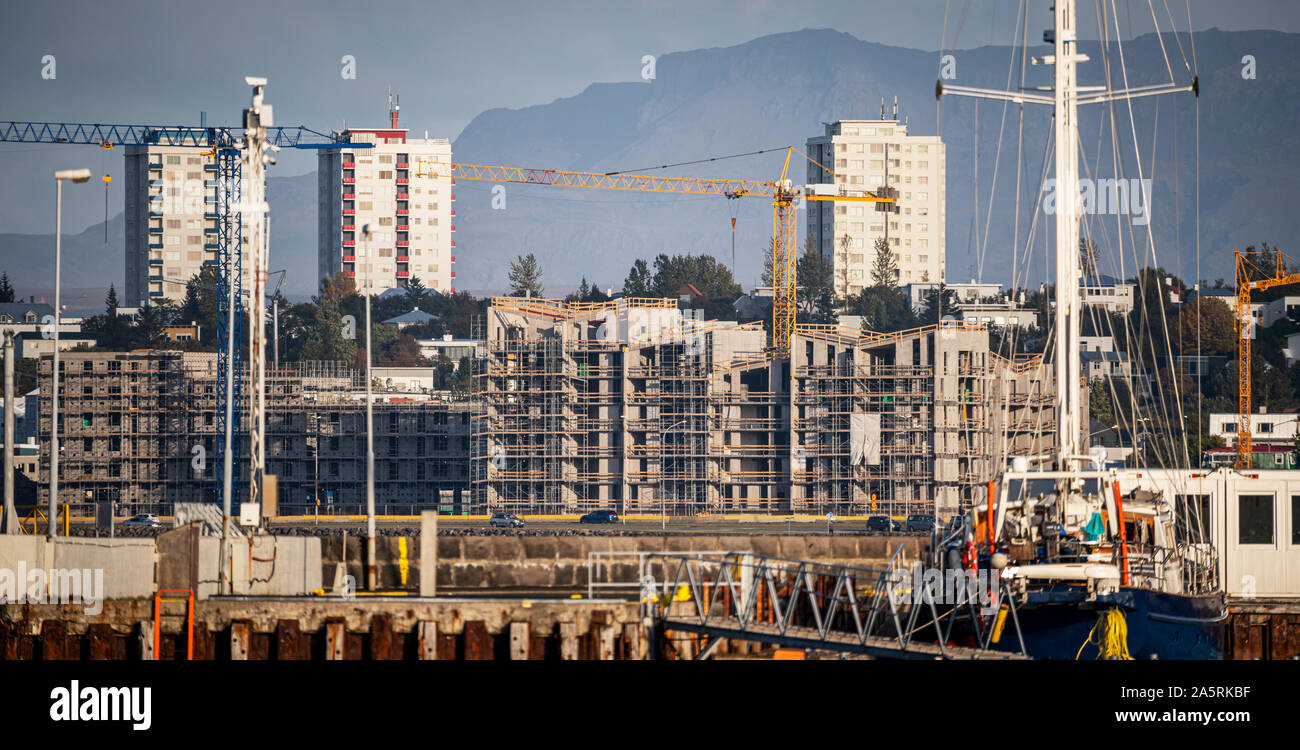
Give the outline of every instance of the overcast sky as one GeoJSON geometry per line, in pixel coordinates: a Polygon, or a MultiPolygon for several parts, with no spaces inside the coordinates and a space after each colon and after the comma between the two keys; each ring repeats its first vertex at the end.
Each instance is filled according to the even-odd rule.
{"type": "MultiPolygon", "coordinates": [[[[157,124],[197,124],[204,110],[210,123],[234,123],[249,97],[244,75],[268,76],[267,98],[280,125],[302,124],[320,130],[385,123],[388,88],[401,93],[401,123],[422,135],[455,138],[473,116],[487,108],[528,106],[574,95],[593,82],[640,81],[643,55],[733,45],[764,35],[807,28],[834,28],[865,40],[929,50],[1010,43],[1019,3],[1014,0],[820,0],[810,3],[781,0],[605,1],[449,2],[327,0],[309,3],[233,0],[224,2],[44,1],[9,4],[0,34],[0,119],[157,124]],[[343,56],[356,57],[356,79],[341,76],[343,56]],[[41,78],[46,54],[55,57],[55,79],[41,78]]],[[[48,188],[52,169],[83,165],[120,183],[121,151],[54,145],[0,144],[0,232],[48,232],[53,223],[53,202],[25,198],[48,188]]],[[[1190,0],[1192,28],[1300,30],[1300,3],[1293,0],[1190,0]]],[[[67,200],[64,226],[75,232],[103,218],[103,191],[67,200]]],[[[1148,2],[1115,0],[1125,35],[1150,32],[1152,23],[1148,2]]],[[[1178,30],[1187,30],[1187,0],[1156,0],[1163,30],[1169,30],[1166,5],[1178,30]]],[[[314,170],[314,157],[287,153],[273,174],[288,176],[314,170]]],[[[1050,22],[1047,0],[1032,0],[1029,37],[1036,42],[1050,22]]],[[[1092,3],[1081,0],[1081,29],[1086,37],[1093,17],[1092,3]]]]}

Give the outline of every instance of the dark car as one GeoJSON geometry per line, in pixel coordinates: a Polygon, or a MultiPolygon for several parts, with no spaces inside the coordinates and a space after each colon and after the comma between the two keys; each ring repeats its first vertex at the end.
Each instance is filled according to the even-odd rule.
{"type": "Polygon", "coordinates": [[[931,515],[918,514],[908,515],[905,525],[905,531],[912,533],[929,533],[933,532],[936,526],[935,517],[931,515]]]}
{"type": "Polygon", "coordinates": [[[866,524],[866,530],[873,532],[896,532],[901,530],[901,524],[897,521],[888,516],[879,515],[868,517],[866,524]]]}
{"type": "Polygon", "coordinates": [[[580,517],[579,522],[584,524],[591,523],[595,524],[608,523],[617,523],[619,520],[618,514],[612,510],[597,510],[580,517]]]}
{"type": "Polygon", "coordinates": [[[524,521],[516,515],[504,513],[495,513],[489,521],[490,526],[494,527],[517,528],[524,526],[524,521]]]}

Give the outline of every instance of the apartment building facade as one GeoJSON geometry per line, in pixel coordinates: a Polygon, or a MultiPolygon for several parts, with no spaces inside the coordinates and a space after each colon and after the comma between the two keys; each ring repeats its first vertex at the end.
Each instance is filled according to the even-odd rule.
{"type": "Polygon", "coordinates": [[[318,270],[321,279],[343,273],[354,278],[358,288],[374,294],[408,286],[412,279],[419,279],[424,286],[446,295],[455,291],[455,242],[454,179],[450,178],[451,145],[448,139],[408,138],[408,130],[397,127],[397,109],[392,110],[388,128],[346,130],[341,137],[350,144],[321,151],[318,158],[318,270]],[[368,239],[362,232],[367,225],[371,231],[368,239]]]}
{"type": "Polygon", "coordinates": [[[824,134],[807,139],[808,155],[818,164],[808,164],[807,183],[833,183],[843,189],[875,191],[887,187],[897,191],[894,212],[878,210],[876,205],[816,201],[807,203],[804,236],[811,236],[814,249],[833,261],[836,294],[854,294],[871,285],[870,272],[876,256],[876,240],[885,238],[895,257],[898,286],[919,282],[937,282],[944,279],[946,236],[945,225],[946,151],[939,136],[912,136],[895,111],[894,120],[842,120],[826,124],[824,134]]]}
{"type": "MultiPolygon", "coordinates": [[[[125,158],[125,288],[121,303],[128,308],[164,299],[183,302],[187,282],[206,265],[217,265],[219,261],[218,197],[219,173],[217,159],[196,142],[194,146],[127,146],[125,158]]],[[[251,286],[251,268],[246,262],[242,266],[244,288],[251,286]]]]}

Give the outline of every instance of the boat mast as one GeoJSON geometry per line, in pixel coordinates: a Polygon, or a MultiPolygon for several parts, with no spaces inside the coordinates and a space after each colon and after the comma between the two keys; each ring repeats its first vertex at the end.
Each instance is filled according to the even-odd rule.
{"type": "Polygon", "coordinates": [[[1054,86],[1056,249],[1056,295],[1054,344],[1056,349],[1056,401],[1058,436],[1057,469],[1069,470],[1071,458],[1081,454],[1081,369],[1080,352],[1081,316],[1079,246],[1079,216],[1077,94],[1076,63],[1088,60],[1087,56],[1076,53],[1077,39],[1075,0],[1055,0],[1054,55],[1045,63],[1054,64],[1054,86]]]}

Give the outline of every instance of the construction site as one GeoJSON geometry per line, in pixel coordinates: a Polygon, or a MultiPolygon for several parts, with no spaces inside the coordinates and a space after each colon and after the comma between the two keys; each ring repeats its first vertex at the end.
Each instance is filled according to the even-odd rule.
{"type": "MultiPolygon", "coordinates": [[[[220,502],[222,437],[216,354],[143,350],[129,353],[66,352],[61,358],[60,437],[60,504],[115,502],[144,513],[152,506],[188,502],[220,502]]],[[[269,495],[280,507],[302,513],[318,507],[323,513],[366,503],[366,437],[364,375],[339,362],[306,362],[267,372],[267,461],[279,490],[269,495]]],[[[404,506],[403,513],[415,505],[456,511],[469,500],[467,463],[471,407],[467,401],[380,390],[375,405],[376,492],[384,503],[404,506]]],[[[50,357],[40,361],[41,504],[47,504],[50,442],[50,357]]],[[[249,443],[245,440],[234,442],[237,500],[246,499],[249,443]]]]}
{"type": "Polygon", "coordinates": [[[700,320],[671,299],[624,299],[598,304],[498,297],[489,308],[487,354],[480,373],[482,410],[474,415],[473,497],[479,509],[537,513],[570,513],[608,506],[626,512],[685,514],[732,512],[814,513],[927,512],[955,513],[970,503],[1011,457],[1045,455],[1054,445],[1053,381],[1040,356],[1011,361],[990,352],[986,326],[955,321],[885,336],[836,326],[797,325],[788,360],[769,351],[761,325],[700,320]]]}

